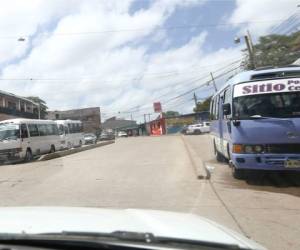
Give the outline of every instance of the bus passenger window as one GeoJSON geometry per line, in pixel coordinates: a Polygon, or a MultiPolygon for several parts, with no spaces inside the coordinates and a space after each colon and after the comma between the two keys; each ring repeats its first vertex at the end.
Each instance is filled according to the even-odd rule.
{"type": "Polygon", "coordinates": [[[64,132],[65,134],[69,134],[69,130],[68,126],[64,126],[64,132]]]}
{"type": "Polygon", "coordinates": [[[59,133],[59,135],[63,135],[64,133],[64,126],[60,124],[58,129],[59,133]]]}
{"type": "Polygon", "coordinates": [[[33,124],[29,124],[28,126],[30,135],[31,137],[38,136],[39,136],[39,132],[37,126],[38,125],[33,124]]]}

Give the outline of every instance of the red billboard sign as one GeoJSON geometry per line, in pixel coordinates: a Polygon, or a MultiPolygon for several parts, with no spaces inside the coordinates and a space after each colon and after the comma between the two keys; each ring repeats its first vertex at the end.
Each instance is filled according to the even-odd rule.
{"type": "Polygon", "coordinates": [[[153,103],[154,111],[154,112],[158,113],[162,112],[161,103],[159,102],[155,102],[153,103]]]}

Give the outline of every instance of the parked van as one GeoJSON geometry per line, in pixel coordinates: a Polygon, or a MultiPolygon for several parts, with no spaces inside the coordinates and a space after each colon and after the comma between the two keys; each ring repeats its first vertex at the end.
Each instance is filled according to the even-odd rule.
{"type": "Polygon", "coordinates": [[[50,120],[22,119],[9,119],[11,120],[0,121],[0,162],[16,162],[22,160],[30,161],[34,156],[57,151],[60,147],[60,140],[58,131],[57,126],[55,122],[50,120]]]}
{"type": "Polygon", "coordinates": [[[76,147],[81,147],[84,143],[84,136],[83,131],[82,122],[78,120],[57,120],[55,121],[58,127],[60,138],[60,149],[68,149],[76,147]]]}

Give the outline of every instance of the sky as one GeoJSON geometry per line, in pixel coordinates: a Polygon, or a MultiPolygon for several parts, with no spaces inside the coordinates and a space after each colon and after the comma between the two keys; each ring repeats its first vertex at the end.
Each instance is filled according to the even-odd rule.
{"type": "Polygon", "coordinates": [[[142,121],[145,114],[150,113],[154,119],[153,102],[160,101],[164,111],[175,110],[181,113],[191,113],[194,106],[194,92],[200,101],[214,93],[214,87],[205,83],[210,80],[210,71],[216,78],[217,87],[220,87],[229,76],[239,71],[238,66],[244,54],[240,51],[245,48],[243,37],[249,29],[255,44],[259,37],[273,32],[280,33],[296,31],[299,25],[295,25],[299,19],[299,0],[116,0],[1,0],[0,19],[0,89],[22,96],[38,96],[45,100],[50,110],[60,110],[91,107],[101,107],[102,120],[114,116],[142,121]],[[241,43],[234,44],[234,37],[241,37],[241,43]]]}

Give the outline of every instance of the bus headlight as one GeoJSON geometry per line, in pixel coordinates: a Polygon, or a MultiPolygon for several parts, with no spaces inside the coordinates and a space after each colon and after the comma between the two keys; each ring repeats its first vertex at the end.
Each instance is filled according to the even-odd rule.
{"type": "Polygon", "coordinates": [[[265,148],[261,145],[249,145],[237,144],[233,144],[232,151],[233,153],[244,154],[248,154],[263,153],[264,149],[265,148]]]}
{"type": "Polygon", "coordinates": [[[253,148],[255,153],[262,153],[264,150],[263,146],[259,145],[257,145],[253,146],[253,148]]]}
{"type": "Polygon", "coordinates": [[[251,153],[253,153],[253,146],[249,145],[245,145],[244,148],[244,152],[248,154],[251,153]]]}

